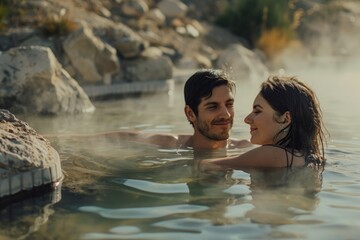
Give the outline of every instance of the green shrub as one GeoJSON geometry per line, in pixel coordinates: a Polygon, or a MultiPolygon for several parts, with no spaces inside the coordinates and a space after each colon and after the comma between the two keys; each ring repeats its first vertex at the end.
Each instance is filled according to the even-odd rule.
{"type": "MultiPolygon", "coordinates": [[[[294,0],[228,0],[224,13],[220,15],[219,19],[216,21],[219,25],[230,29],[232,32],[246,40],[250,48],[258,47],[263,48],[264,51],[269,48],[266,43],[266,39],[270,39],[272,43],[276,42],[276,37],[280,38],[282,44],[286,44],[295,34],[293,21],[294,13],[293,4],[294,0]],[[259,39],[261,44],[259,45],[259,39]]],[[[278,50],[282,47],[277,46],[278,50]]]]}
{"type": "Polygon", "coordinates": [[[9,7],[3,3],[0,3],[0,31],[4,30],[5,26],[5,21],[7,16],[9,12],[9,7]]]}

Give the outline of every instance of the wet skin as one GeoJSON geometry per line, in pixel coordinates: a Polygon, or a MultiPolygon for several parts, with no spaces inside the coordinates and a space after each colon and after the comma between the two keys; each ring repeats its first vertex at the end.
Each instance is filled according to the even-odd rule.
{"type": "Polygon", "coordinates": [[[197,116],[187,105],[185,108],[185,113],[189,121],[193,122],[194,128],[194,135],[192,139],[194,149],[195,148],[219,148],[227,146],[227,141],[229,137],[229,133],[233,125],[234,113],[234,96],[228,87],[224,85],[214,88],[210,97],[204,98],[201,101],[198,107],[198,112],[197,116]]]}

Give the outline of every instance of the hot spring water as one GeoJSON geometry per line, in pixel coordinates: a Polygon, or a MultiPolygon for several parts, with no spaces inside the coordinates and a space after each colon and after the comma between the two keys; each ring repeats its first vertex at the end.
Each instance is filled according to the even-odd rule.
{"type": "MultiPolygon", "coordinates": [[[[317,175],[307,172],[283,171],[247,173],[239,170],[217,175],[199,176],[193,163],[208,156],[206,152],[195,154],[190,150],[164,149],[145,144],[100,138],[74,138],[50,137],[51,143],[60,154],[65,179],[59,192],[46,194],[33,199],[28,199],[0,208],[0,238],[55,239],[254,239],[266,238],[337,239],[355,239],[360,235],[360,113],[358,105],[360,101],[360,69],[335,68],[292,73],[309,84],[318,95],[323,111],[324,121],[330,135],[326,151],[327,163],[323,172],[317,175]]],[[[133,98],[95,103],[97,109],[95,113],[86,115],[50,117],[18,116],[43,135],[60,135],[121,130],[125,129],[156,132],[193,133],[183,113],[182,82],[178,82],[172,95],[164,93],[133,98]]],[[[260,84],[244,82],[237,82],[236,114],[232,136],[238,138],[250,137],[248,126],[243,123],[244,116],[251,111],[253,101],[260,84]]],[[[222,150],[212,154],[225,155],[222,150]]],[[[229,154],[242,153],[240,149],[229,154]]]]}

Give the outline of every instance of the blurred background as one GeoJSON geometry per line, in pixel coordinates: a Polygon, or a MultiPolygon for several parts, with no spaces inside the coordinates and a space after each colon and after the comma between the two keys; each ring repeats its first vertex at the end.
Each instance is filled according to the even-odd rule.
{"type": "Polygon", "coordinates": [[[0,63],[3,92],[0,96],[0,107],[21,113],[50,114],[73,113],[93,111],[92,101],[114,98],[120,98],[157,92],[172,91],[174,83],[185,80],[198,68],[225,68],[235,81],[262,81],[270,74],[287,74],[294,75],[299,72],[312,70],[321,67],[324,74],[335,69],[340,70],[350,66],[357,68],[359,60],[360,20],[360,1],[356,0],[200,0],[102,0],[66,0],[62,1],[48,0],[0,0],[0,63]],[[54,76],[52,72],[63,72],[67,74],[54,76]],[[61,86],[53,80],[48,79],[60,78],[61,86]]]}

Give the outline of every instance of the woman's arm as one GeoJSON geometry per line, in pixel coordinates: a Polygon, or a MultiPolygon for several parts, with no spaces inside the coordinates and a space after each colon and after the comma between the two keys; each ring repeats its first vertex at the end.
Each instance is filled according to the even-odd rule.
{"type": "Polygon", "coordinates": [[[208,169],[212,169],[220,167],[225,168],[239,169],[252,168],[276,168],[287,167],[293,157],[293,166],[304,166],[305,162],[303,157],[294,155],[288,152],[281,148],[274,146],[262,146],[248,151],[240,155],[230,157],[213,159],[208,159],[201,161],[201,169],[205,170],[208,169]],[[213,166],[216,165],[217,167],[213,166]]]}
{"type": "Polygon", "coordinates": [[[230,142],[229,147],[232,148],[244,148],[254,146],[249,140],[241,139],[242,140],[230,138],[229,141],[230,142]]]}

